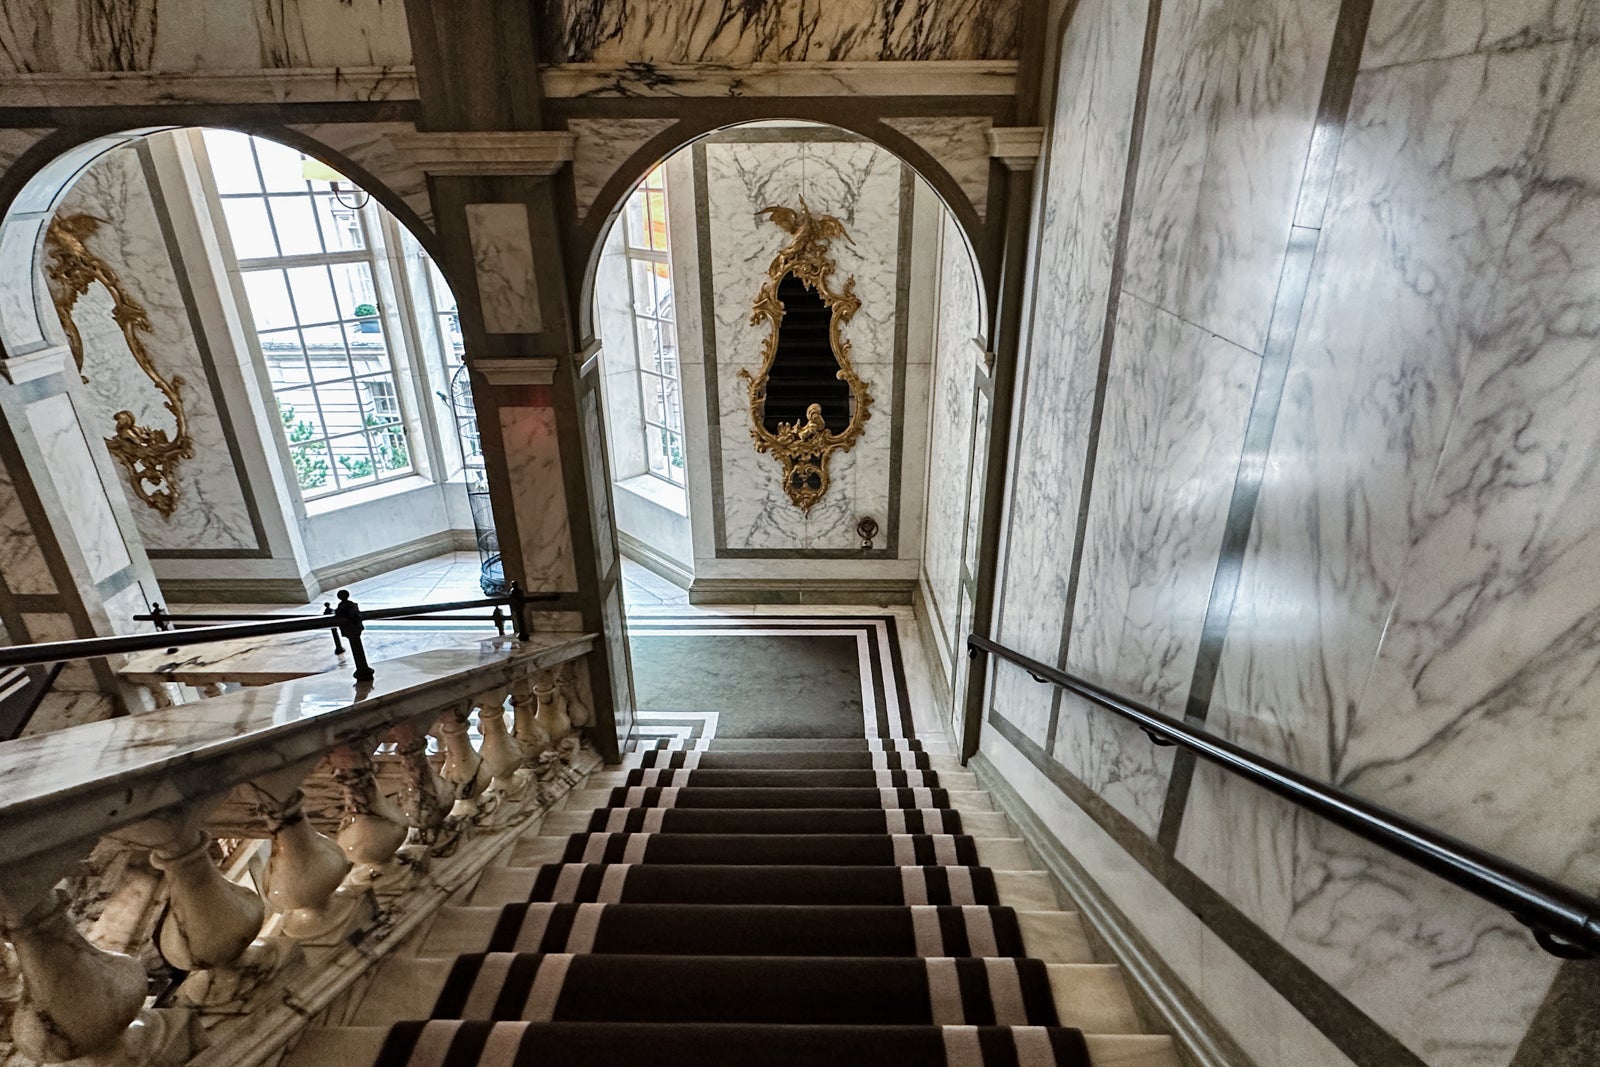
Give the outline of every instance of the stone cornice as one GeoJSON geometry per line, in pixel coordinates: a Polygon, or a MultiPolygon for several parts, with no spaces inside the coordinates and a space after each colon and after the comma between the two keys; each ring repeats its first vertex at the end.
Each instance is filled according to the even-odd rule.
{"type": "Polygon", "coordinates": [[[998,159],[1010,170],[1025,171],[1034,169],[1043,147],[1044,127],[994,127],[987,131],[990,156],[998,159]]]}
{"type": "Polygon", "coordinates": [[[407,132],[390,134],[389,140],[396,150],[420,169],[431,175],[476,175],[549,176],[573,159],[576,135],[563,131],[450,131],[446,132],[407,132]]]}
{"type": "Polygon", "coordinates": [[[552,385],[559,360],[548,357],[520,357],[518,358],[478,359],[468,361],[469,368],[491,385],[552,385]]]}

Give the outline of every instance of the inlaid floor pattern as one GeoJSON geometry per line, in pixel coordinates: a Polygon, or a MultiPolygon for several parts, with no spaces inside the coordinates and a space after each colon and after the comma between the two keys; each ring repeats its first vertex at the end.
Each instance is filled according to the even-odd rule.
{"type": "Polygon", "coordinates": [[[1143,1034],[1117,967],[1093,963],[1077,914],[1059,909],[1052,883],[975,782],[936,742],[863,739],[691,740],[692,752],[659,746],[630,756],[622,769],[599,774],[485,872],[463,904],[442,909],[425,935],[387,959],[342,1026],[311,1029],[283,1067],[551,1067],[635,1064],[665,1067],[789,1067],[824,1064],[973,1067],[1178,1067],[1170,1038],[1143,1034]]]}

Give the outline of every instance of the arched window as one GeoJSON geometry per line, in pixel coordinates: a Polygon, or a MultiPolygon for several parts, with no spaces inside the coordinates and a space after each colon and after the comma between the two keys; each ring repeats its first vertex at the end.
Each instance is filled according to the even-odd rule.
{"type": "Polygon", "coordinates": [[[645,456],[650,473],[682,488],[685,482],[684,425],[667,217],[667,194],[663,166],[656,166],[627,200],[624,212],[623,244],[628,263],[628,273],[634,322],[645,456]]]}

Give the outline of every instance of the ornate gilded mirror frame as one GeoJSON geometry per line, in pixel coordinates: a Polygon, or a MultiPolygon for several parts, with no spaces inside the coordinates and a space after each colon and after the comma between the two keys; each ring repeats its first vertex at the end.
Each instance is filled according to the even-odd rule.
{"type": "Polygon", "coordinates": [[[125,466],[133,489],[143,502],[169,520],[180,496],[174,477],[179,461],[193,457],[195,447],[188,431],[182,393],[184,378],[175,375],[169,380],[157,370],[140,334],[153,332],[146,309],[126,291],[116,273],[84,244],[104,220],[84,214],[53,219],[46,232],[45,243],[50,262],[45,269],[48,277],[62,286],[53,301],[81,376],[84,363],[83,341],[71,313],[77,301],[98,281],[114,299],[112,313],[135,360],[165,398],[165,406],[175,419],[175,432],[170,438],[166,430],[138,425],[132,411],[122,410],[113,415],[115,434],[105,439],[110,452],[125,466]]]}
{"type": "Polygon", "coordinates": [[[793,237],[771,261],[765,281],[753,305],[751,325],[769,324],[758,373],[738,372],[747,384],[752,435],[757,453],[770,453],[782,464],[784,489],[792,503],[807,514],[829,489],[829,458],[835,451],[849,451],[863,433],[873,401],[868,384],[857,375],[850,360],[850,343],[841,336],[841,329],[861,307],[852,276],[837,290],[831,280],[837,265],[828,252],[833,239],[851,240],[839,218],[831,215],[813,215],[802,197],[798,209],[770,205],[759,212],[793,237]],[[780,283],[791,274],[818,295],[830,312],[829,341],[838,366],[837,377],[848,385],[851,396],[851,417],[847,427],[834,433],[825,425],[819,404],[809,404],[806,420],[778,424],[774,431],[767,428],[764,417],[768,381],[779,350],[779,334],[785,308],[778,295],[780,283]]]}

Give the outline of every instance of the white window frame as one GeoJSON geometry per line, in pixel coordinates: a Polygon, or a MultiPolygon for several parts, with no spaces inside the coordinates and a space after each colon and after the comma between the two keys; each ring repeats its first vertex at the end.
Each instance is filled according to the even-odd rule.
{"type": "Polygon", "coordinates": [[[636,366],[635,383],[639,392],[640,431],[643,436],[646,473],[681,490],[686,490],[687,447],[683,415],[683,390],[677,332],[676,287],[672,285],[671,244],[668,223],[668,197],[664,166],[658,166],[634,189],[620,219],[634,330],[633,345],[636,366]],[[653,273],[665,269],[671,296],[665,317],[653,292],[642,302],[635,283],[635,263],[649,264],[653,273]],[[666,338],[670,336],[672,357],[670,371],[655,358],[655,352],[647,353],[641,339],[640,323],[653,323],[663,354],[667,351],[666,338]],[[659,249],[651,238],[654,228],[649,206],[649,193],[660,193],[662,238],[659,249]],[[635,244],[630,224],[637,203],[642,205],[647,245],[635,244]],[[662,420],[651,419],[648,398],[653,388],[659,388],[662,399],[662,420]],[[658,439],[665,462],[665,471],[657,471],[651,460],[653,439],[658,439]],[[640,311],[648,303],[652,311],[640,311]]]}

